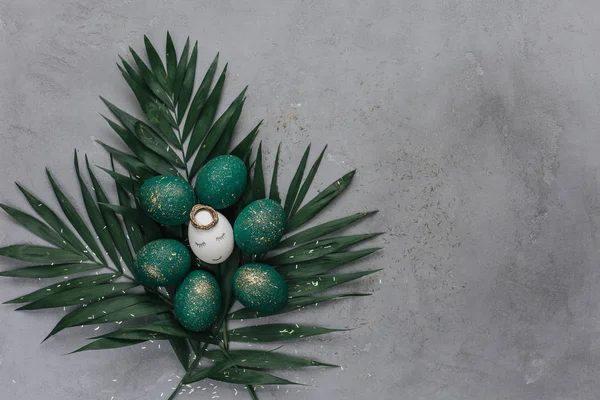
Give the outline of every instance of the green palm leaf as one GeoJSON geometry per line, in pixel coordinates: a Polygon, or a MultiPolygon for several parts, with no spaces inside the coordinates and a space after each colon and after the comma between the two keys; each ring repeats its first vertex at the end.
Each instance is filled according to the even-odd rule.
{"type": "Polygon", "coordinates": [[[259,129],[263,121],[261,120],[241,142],[230,152],[230,154],[238,157],[244,161],[248,160],[250,156],[251,152],[252,145],[257,135],[258,135],[259,129]]]}
{"type": "Polygon", "coordinates": [[[268,264],[273,265],[294,264],[306,261],[317,259],[325,255],[333,253],[371,239],[377,237],[381,233],[371,233],[367,234],[363,234],[337,237],[319,240],[302,245],[280,254],[274,256],[264,261],[268,264]]]}
{"type": "Polygon", "coordinates": [[[297,233],[284,239],[278,244],[277,248],[284,248],[299,245],[319,238],[347,227],[369,216],[374,215],[378,211],[373,211],[369,212],[365,212],[357,213],[352,215],[327,222],[297,233]]]}
{"type": "Polygon", "coordinates": [[[296,214],[290,219],[286,228],[287,231],[291,231],[299,227],[313,218],[344,191],[350,183],[356,171],[351,171],[327,187],[304,206],[298,210],[296,214]]]}
{"type": "Polygon", "coordinates": [[[94,260],[93,256],[87,251],[85,246],[79,239],[54,211],[52,210],[38,198],[31,193],[18,183],[15,184],[23,194],[31,206],[42,219],[74,248],[80,253],[86,254],[90,260],[94,260]]]}
{"type": "Polygon", "coordinates": [[[78,287],[55,293],[21,307],[17,310],[33,310],[47,308],[61,307],[85,304],[90,302],[99,300],[107,296],[118,295],[127,290],[139,285],[135,283],[103,283],[90,286],[78,287]]]}
{"type": "Polygon", "coordinates": [[[97,257],[103,265],[108,264],[104,256],[87,225],[84,221],[71,202],[60,188],[49,170],[47,168],[46,172],[54,193],[63,212],[73,227],[78,233],[87,245],[93,256],[97,257]]]}
{"type": "Polygon", "coordinates": [[[169,32],[167,32],[166,47],[166,56],[167,74],[169,86],[169,90],[174,93],[174,86],[175,78],[177,67],[177,57],[175,47],[173,41],[169,32]]]}
{"type": "Polygon", "coordinates": [[[83,179],[79,168],[79,164],[76,152],[74,154],[74,162],[76,174],[78,179],[84,203],[88,216],[100,242],[104,248],[107,255],[113,262],[119,271],[122,272],[122,268],[110,234],[107,228],[107,224],[97,205],[89,191],[83,179]]]}
{"type": "Polygon", "coordinates": [[[315,276],[324,274],[334,269],[352,262],[369,255],[379,250],[381,248],[369,248],[364,250],[340,252],[326,255],[318,259],[300,263],[282,265],[278,267],[278,272],[282,274],[284,277],[289,279],[315,276]]]}
{"type": "Polygon", "coordinates": [[[371,294],[357,293],[352,293],[346,294],[324,296],[311,296],[295,297],[290,299],[284,308],[274,313],[268,313],[252,311],[246,308],[244,308],[229,314],[229,318],[233,320],[240,320],[266,317],[269,316],[278,315],[294,311],[301,309],[307,306],[318,304],[338,299],[353,297],[369,296],[371,294]]]}
{"type": "Polygon", "coordinates": [[[277,150],[275,159],[270,187],[269,198],[281,204],[281,200],[278,187],[277,180],[278,171],[280,154],[281,144],[279,144],[277,150]]]}
{"type": "Polygon", "coordinates": [[[291,182],[285,199],[284,208],[285,212],[289,219],[295,201],[297,196],[304,173],[310,151],[310,144],[306,149],[303,155],[299,165],[293,177],[291,182]]]}
{"type": "Polygon", "coordinates": [[[217,54],[207,71],[199,87],[198,88],[190,106],[186,119],[182,133],[182,141],[186,141],[197,122],[202,110],[207,102],[211,86],[216,70],[218,63],[219,54],[217,54]]]}
{"type": "Polygon", "coordinates": [[[290,211],[289,218],[293,217],[301,205],[312,183],[320,165],[322,159],[326,150],[327,146],[326,145],[311,168],[305,180],[299,190],[293,206],[290,211]]]}
{"type": "Polygon", "coordinates": [[[115,339],[101,338],[103,339],[98,339],[93,342],[78,349],[68,354],[72,354],[84,351],[95,350],[100,350],[113,349],[117,348],[130,346],[142,343],[148,340],[133,340],[119,339],[115,339]]]}
{"type": "Polygon", "coordinates": [[[118,275],[114,273],[109,273],[105,274],[95,275],[74,278],[50,285],[25,295],[6,301],[5,304],[14,304],[32,302],[42,299],[52,294],[68,290],[75,287],[85,287],[96,284],[109,282],[118,275]]]}
{"type": "Polygon", "coordinates": [[[83,262],[87,261],[86,257],[82,255],[66,251],[61,249],[51,247],[32,245],[23,244],[19,245],[12,245],[0,248],[0,256],[8,257],[19,260],[40,263],[68,263],[83,262]]]}
{"type": "Polygon", "coordinates": [[[346,274],[324,275],[313,277],[295,279],[289,282],[288,283],[289,297],[293,298],[323,291],[335,286],[350,282],[379,271],[382,269],[377,269],[346,274]]]}
{"type": "Polygon", "coordinates": [[[144,35],[144,42],[147,55],[151,67],[153,72],[156,79],[167,92],[170,91],[168,82],[167,81],[167,73],[160,57],[158,53],[146,35],[144,35]]]}
{"type": "MultiPolygon", "coordinates": [[[[109,233],[112,238],[112,247],[116,248],[123,259],[127,267],[132,271],[134,268],[134,262],[125,233],[123,232],[123,228],[115,213],[110,210],[100,209],[100,212],[106,224],[109,233]]],[[[87,155],[85,159],[86,166],[91,180],[96,197],[97,203],[109,201],[106,194],[90,167],[87,155]]]]}
{"type": "Polygon", "coordinates": [[[211,379],[228,383],[259,386],[260,385],[299,385],[298,383],[287,380],[262,371],[246,369],[232,368],[227,369],[227,370],[212,374],[208,377],[211,379]]]}
{"type": "Polygon", "coordinates": [[[273,342],[295,340],[306,337],[344,331],[347,329],[332,329],[315,326],[308,326],[293,324],[269,324],[233,329],[228,332],[229,340],[233,342],[255,342],[259,343],[266,342],[273,342]]]}
{"type": "MultiPolygon", "coordinates": [[[[229,350],[228,354],[239,359],[236,365],[239,367],[275,369],[280,369],[299,368],[315,366],[338,367],[337,365],[319,362],[314,360],[306,359],[291,355],[274,352],[275,351],[268,352],[257,350],[229,350]]],[[[219,350],[205,352],[205,357],[216,362],[220,362],[226,359],[226,356],[219,350]]]]}
{"type": "Polygon", "coordinates": [[[63,249],[63,250],[77,254],[83,254],[68,243],[56,232],[43,222],[29,214],[4,204],[0,203],[0,207],[18,224],[40,238],[53,245],[63,249]]]}
{"type": "Polygon", "coordinates": [[[189,53],[190,41],[189,37],[188,37],[184,46],[176,71],[174,83],[174,98],[176,102],[179,97],[187,69],[189,53]]]}
{"type": "Polygon", "coordinates": [[[43,265],[24,267],[7,271],[0,272],[0,276],[24,278],[49,278],[68,275],[102,268],[105,266],[95,263],[77,263],[73,264],[43,265]]]}

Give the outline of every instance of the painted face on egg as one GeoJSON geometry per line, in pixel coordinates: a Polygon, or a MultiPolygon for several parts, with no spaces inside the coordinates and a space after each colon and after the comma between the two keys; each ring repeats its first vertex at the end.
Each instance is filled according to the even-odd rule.
{"type": "Polygon", "coordinates": [[[228,220],[222,214],[211,208],[206,206],[196,206],[192,212],[190,218],[194,218],[190,222],[188,230],[188,237],[191,249],[196,256],[202,261],[209,264],[218,264],[227,260],[233,251],[234,247],[234,240],[232,227],[228,220]]]}

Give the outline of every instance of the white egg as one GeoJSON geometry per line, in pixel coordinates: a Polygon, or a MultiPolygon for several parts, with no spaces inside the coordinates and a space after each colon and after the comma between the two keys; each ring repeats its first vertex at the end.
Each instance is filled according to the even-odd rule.
{"type": "MultiPolygon", "coordinates": [[[[216,225],[207,230],[195,228],[191,222],[188,229],[188,237],[191,248],[194,254],[202,261],[209,264],[218,264],[227,260],[233,251],[234,247],[234,240],[232,227],[228,220],[220,213],[215,211],[218,216],[218,221],[216,225]]],[[[197,224],[205,226],[209,225],[213,220],[211,213],[206,210],[201,210],[195,214],[195,220],[197,224]]]]}

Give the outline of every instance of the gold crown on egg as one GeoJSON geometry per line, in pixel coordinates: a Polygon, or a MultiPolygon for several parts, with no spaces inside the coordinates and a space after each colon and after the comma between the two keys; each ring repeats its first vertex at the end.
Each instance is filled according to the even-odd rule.
{"type": "Polygon", "coordinates": [[[190,215],[190,221],[193,226],[197,229],[206,230],[213,228],[217,224],[219,220],[219,216],[217,212],[211,207],[206,205],[198,204],[191,209],[190,215]],[[212,220],[209,224],[205,225],[198,223],[195,217],[200,211],[206,211],[210,213],[212,220]]]}

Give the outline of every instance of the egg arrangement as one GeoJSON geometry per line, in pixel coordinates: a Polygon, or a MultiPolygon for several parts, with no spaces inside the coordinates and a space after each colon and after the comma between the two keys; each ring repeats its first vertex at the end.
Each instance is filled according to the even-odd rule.
{"type": "MultiPolygon", "coordinates": [[[[233,224],[219,210],[224,210],[234,205],[243,197],[247,184],[248,170],[240,158],[230,155],[214,157],[199,171],[194,188],[183,178],[176,176],[156,176],[144,182],[139,193],[141,209],[153,220],[161,225],[174,226],[189,223],[187,231],[189,246],[172,239],[159,239],[146,244],[137,253],[134,273],[142,284],[154,288],[164,286],[176,287],[174,302],[174,312],[182,326],[191,331],[205,331],[214,324],[221,310],[222,301],[220,287],[214,276],[207,271],[199,269],[192,270],[192,253],[202,264],[217,265],[228,260],[237,244],[242,252],[255,255],[265,254],[277,245],[285,232],[286,220],[285,211],[279,203],[270,199],[259,199],[248,204],[239,214],[233,224]]],[[[239,267],[233,277],[233,294],[249,310],[273,314],[286,306],[288,298],[288,287],[284,279],[273,267],[260,263],[250,263],[239,267]]]]}

